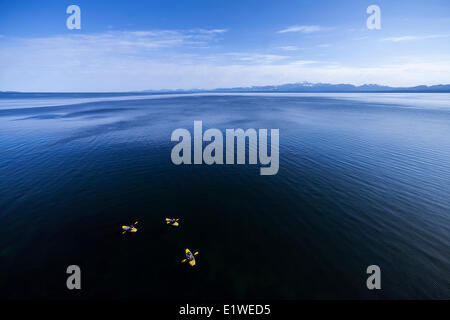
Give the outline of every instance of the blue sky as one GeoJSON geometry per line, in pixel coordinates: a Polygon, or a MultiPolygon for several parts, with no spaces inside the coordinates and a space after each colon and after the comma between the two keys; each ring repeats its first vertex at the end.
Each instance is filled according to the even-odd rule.
{"type": "Polygon", "coordinates": [[[397,1],[299,1],[245,1],[186,1],[92,1],[32,0],[25,2],[0,0],[0,90],[33,91],[126,91],[151,89],[208,88],[277,84],[308,81],[315,82],[363,84],[374,83],[401,86],[424,84],[450,83],[450,0],[397,1]],[[71,3],[81,7],[81,30],[70,30],[66,28],[67,8],[71,3]],[[377,4],[381,10],[381,30],[369,30],[366,26],[367,6],[377,4]]]}

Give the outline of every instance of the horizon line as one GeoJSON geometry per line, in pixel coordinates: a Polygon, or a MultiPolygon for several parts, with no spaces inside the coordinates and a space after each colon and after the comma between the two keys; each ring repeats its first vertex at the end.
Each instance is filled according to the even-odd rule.
{"type": "Polygon", "coordinates": [[[375,90],[362,90],[356,92],[363,93],[393,93],[396,91],[401,91],[418,90],[414,92],[422,92],[419,90],[426,90],[435,87],[449,87],[440,92],[450,92],[450,83],[441,83],[429,85],[425,84],[421,84],[413,86],[393,86],[371,83],[367,83],[360,85],[349,83],[329,83],[321,82],[313,83],[305,81],[304,82],[286,83],[275,85],[240,86],[236,87],[220,87],[211,89],[197,88],[184,89],[180,88],[174,89],[148,89],[121,91],[28,91],[6,90],[0,90],[0,93],[68,93],[82,93],[115,94],[137,93],[141,94],[150,93],[178,93],[182,92],[189,93],[214,93],[226,91],[229,92],[258,92],[303,93],[354,93],[354,90],[338,89],[326,89],[320,90],[317,86],[328,86],[332,87],[341,86],[351,86],[357,89],[363,87],[367,87],[372,86],[375,90]],[[278,91],[262,89],[271,87],[276,90],[279,87],[287,86],[289,85],[296,86],[303,91],[289,90],[280,90],[278,91]],[[375,89],[377,87],[381,88],[378,90],[375,89]]]}

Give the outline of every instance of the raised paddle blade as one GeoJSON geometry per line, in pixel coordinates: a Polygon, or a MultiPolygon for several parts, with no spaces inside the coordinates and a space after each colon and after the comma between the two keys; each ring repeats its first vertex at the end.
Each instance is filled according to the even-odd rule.
{"type": "Polygon", "coordinates": [[[199,252],[198,251],[193,254],[196,255],[199,253],[199,252]]]}
{"type": "Polygon", "coordinates": [[[133,223],[135,224],[134,225],[138,224],[138,221],[137,221],[133,223]]]}
{"type": "Polygon", "coordinates": [[[182,263],[186,262],[187,259],[184,259],[180,262],[182,263]]]}

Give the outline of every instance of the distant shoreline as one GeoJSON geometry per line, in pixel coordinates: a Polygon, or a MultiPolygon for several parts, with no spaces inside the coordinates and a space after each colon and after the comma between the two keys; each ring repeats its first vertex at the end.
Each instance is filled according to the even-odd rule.
{"type": "Polygon", "coordinates": [[[278,85],[243,87],[226,88],[204,89],[172,89],[150,90],[144,90],[116,92],[110,92],[106,91],[100,92],[75,92],[71,91],[63,92],[35,92],[13,91],[0,91],[0,94],[90,94],[99,94],[118,95],[131,94],[135,95],[154,94],[180,94],[203,93],[450,93],[450,84],[441,84],[428,86],[424,85],[409,87],[392,87],[374,84],[366,84],[358,86],[350,84],[340,84],[312,83],[305,82],[298,83],[278,85]]]}
{"type": "Polygon", "coordinates": [[[103,94],[108,95],[151,95],[174,94],[197,94],[220,93],[288,93],[308,93],[312,94],[317,93],[450,93],[450,90],[427,90],[420,91],[406,90],[396,90],[394,91],[144,91],[135,91],[113,92],[73,92],[69,91],[63,92],[44,92],[46,91],[38,92],[7,91],[0,91],[0,94],[52,94],[56,95],[61,94],[72,94],[95,95],[103,94]]]}

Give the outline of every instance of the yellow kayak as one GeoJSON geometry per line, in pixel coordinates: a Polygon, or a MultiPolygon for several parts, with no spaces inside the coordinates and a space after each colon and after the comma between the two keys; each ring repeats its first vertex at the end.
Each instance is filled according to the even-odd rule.
{"type": "Polygon", "coordinates": [[[122,229],[129,232],[137,232],[137,228],[128,226],[123,225],[125,226],[122,226],[122,229]]]}
{"type": "Polygon", "coordinates": [[[192,252],[188,249],[185,250],[186,258],[183,262],[187,260],[191,266],[195,266],[196,265],[196,261],[194,256],[198,254],[198,252],[194,253],[196,254],[192,254],[192,252]]]}
{"type": "Polygon", "coordinates": [[[179,226],[178,220],[180,219],[174,219],[166,218],[166,223],[176,227],[179,226]]]}

